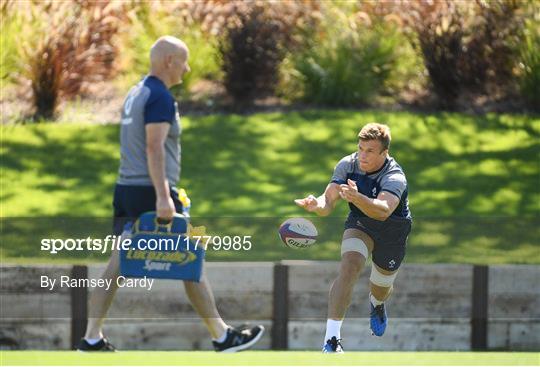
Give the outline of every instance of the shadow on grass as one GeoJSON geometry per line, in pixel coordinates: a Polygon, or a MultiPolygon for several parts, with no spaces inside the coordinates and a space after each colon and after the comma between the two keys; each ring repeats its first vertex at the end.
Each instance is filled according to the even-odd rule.
{"type": "MultiPolygon", "coordinates": [[[[212,202],[196,215],[290,215],[302,213],[291,203],[294,198],[311,193],[318,194],[323,191],[331,176],[334,165],[343,157],[356,149],[356,128],[371,120],[386,121],[390,115],[378,112],[367,113],[358,120],[347,111],[316,112],[305,111],[300,113],[259,115],[259,119],[240,116],[217,116],[195,121],[183,138],[185,151],[198,159],[184,159],[183,184],[188,188],[196,202],[212,202]]],[[[540,146],[534,137],[523,135],[522,123],[518,128],[500,123],[501,118],[469,119],[462,123],[459,115],[444,114],[424,116],[405,114],[398,123],[392,122],[397,131],[392,146],[392,153],[405,170],[408,178],[414,214],[422,216],[501,215],[539,215],[540,205],[528,195],[538,195],[540,146]],[[504,145],[504,140],[522,139],[517,148],[491,148],[481,134],[495,130],[504,145]],[[476,136],[469,133],[476,125],[486,130],[476,136]],[[521,136],[504,136],[504,128],[508,134],[519,132],[521,136]],[[460,124],[466,127],[459,130],[460,124]]],[[[338,214],[346,214],[342,209],[338,214]]]]}
{"type": "MultiPolygon", "coordinates": [[[[49,134],[52,129],[62,129],[56,125],[46,132],[46,126],[30,127],[24,131],[33,138],[32,142],[17,140],[3,139],[3,150],[1,159],[4,172],[11,174],[10,178],[18,181],[4,181],[4,188],[1,199],[3,201],[13,197],[9,186],[23,186],[27,191],[28,196],[20,197],[20,201],[28,201],[37,200],[33,192],[40,191],[51,196],[68,193],[74,194],[68,200],[64,200],[55,208],[55,212],[62,216],[87,216],[106,196],[111,204],[113,188],[110,181],[105,178],[116,174],[119,164],[116,151],[119,130],[117,126],[103,126],[79,127],[68,126],[62,134],[49,134]],[[27,182],[20,182],[19,173],[27,182]]],[[[35,202],[32,215],[39,216],[48,211],[44,207],[35,202]]]]}

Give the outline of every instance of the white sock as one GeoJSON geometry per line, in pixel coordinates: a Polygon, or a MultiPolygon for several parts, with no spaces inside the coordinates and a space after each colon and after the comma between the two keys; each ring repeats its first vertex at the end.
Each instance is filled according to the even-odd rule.
{"type": "Polygon", "coordinates": [[[335,335],[336,339],[340,339],[341,338],[340,333],[340,329],[343,322],[343,320],[336,320],[328,319],[327,322],[325,338],[324,339],[323,344],[326,344],[326,341],[330,339],[335,335]]]}
{"type": "Polygon", "coordinates": [[[229,331],[228,327],[219,338],[215,339],[212,339],[215,341],[219,343],[223,343],[226,339],[228,334],[228,329],[229,331]]]}
{"type": "Polygon", "coordinates": [[[91,339],[85,338],[86,342],[91,345],[94,345],[98,343],[102,338],[89,338],[91,339]]]}
{"type": "Polygon", "coordinates": [[[381,301],[377,300],[370,292],[370,300],[371,304],[375,307],[384,303],[384,301],[381,301]]]}

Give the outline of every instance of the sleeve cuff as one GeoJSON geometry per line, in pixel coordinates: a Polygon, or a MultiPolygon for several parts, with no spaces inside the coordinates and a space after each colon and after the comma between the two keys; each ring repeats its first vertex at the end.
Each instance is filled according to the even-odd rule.
{"type": "Polygon", "coordinates": [[[382,189],[381,192],[385,191],[390,193],[396,196],[397,198],[401,200],[401,195],[395,192],[388,189],[382,189]]]}
{"type": "Polygon", "coordinates": [[[144,122],[145,126],[147,124],[157,123],[161,123],[165,122],[171,124],[172,126],[172,121],[166,120],[167,119],[163,119],[160,121],[146,121],[144,122]]]}

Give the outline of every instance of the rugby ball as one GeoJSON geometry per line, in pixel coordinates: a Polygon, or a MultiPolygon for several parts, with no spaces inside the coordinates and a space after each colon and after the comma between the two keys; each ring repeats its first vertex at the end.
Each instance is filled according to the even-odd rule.
{"type": "Polygon", "coordinates": [[[306,248],[312,246],[316,241],[318,233],[316,228],[312,222],[303,218],[291,218],[280,224],[279,233],[281,239],[285,245],[291,248],[306,248]]]}

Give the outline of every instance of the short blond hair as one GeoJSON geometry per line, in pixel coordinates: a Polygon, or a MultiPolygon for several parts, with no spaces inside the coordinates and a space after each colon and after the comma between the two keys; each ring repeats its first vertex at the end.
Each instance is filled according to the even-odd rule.
{"type": "Polygon", "coordinates": [[[383,148],[383,150],[388,149],[390,145],[391,139],[390,129],[388,125],[377,123],[369,123],[363,127],[358,134],[358,138],[363,141],[376,140],[380,141],[383,148]]]}

